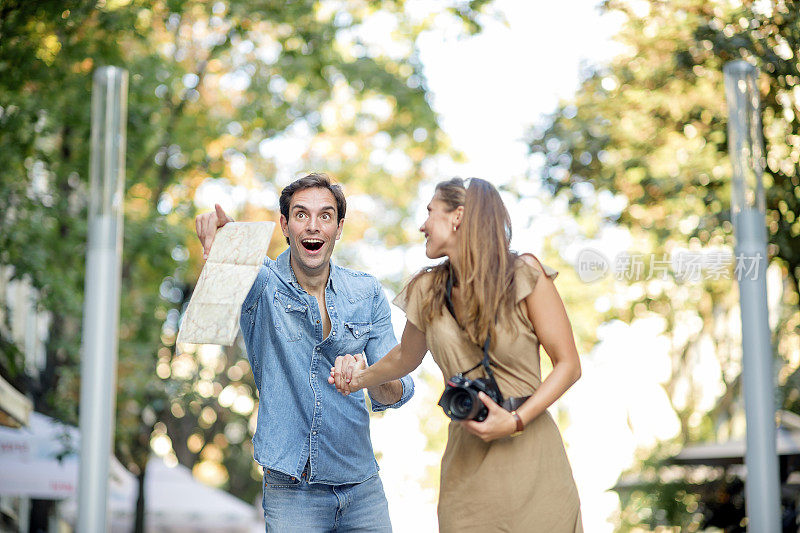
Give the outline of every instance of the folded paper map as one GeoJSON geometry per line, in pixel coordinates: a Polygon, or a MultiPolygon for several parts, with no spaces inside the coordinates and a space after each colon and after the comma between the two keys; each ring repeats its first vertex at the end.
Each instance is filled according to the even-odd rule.
{"type": "Polygon", "coordinates": [[[218,230],[206,262],[203,268],[181,323],[177,343],[233,345],[237,334],[242,305],[266,256],[268,244],[275,224],[270,222],[238,223],[234,222],[227,224],[218,230]]]}

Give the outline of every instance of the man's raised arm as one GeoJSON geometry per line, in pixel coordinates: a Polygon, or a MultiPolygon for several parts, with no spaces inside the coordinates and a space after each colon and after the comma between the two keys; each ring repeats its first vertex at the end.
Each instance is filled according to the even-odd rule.
{"type": "Polygon", "coordinates": [[[196,232],[200,240],[203,247],[203,258],[207,259],[211,249],[217,230],[229,222],[235,221],[227,215],[219,204],[215,204],[215,211],[196,216],[196,232]]]}

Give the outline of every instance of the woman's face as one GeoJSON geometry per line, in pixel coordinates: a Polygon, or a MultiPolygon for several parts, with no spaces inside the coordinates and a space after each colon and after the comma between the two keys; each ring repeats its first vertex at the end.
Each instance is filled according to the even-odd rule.
{"type": "Polygon", "coordinates": [[[463,206],[448,212],[448,206],[435,195],[427,207],[428,217],[419,229],[426,235],[426,257],[433,259],[445,256],[451,256],[456,246],[456,230],[460,222],[463,206]]]}

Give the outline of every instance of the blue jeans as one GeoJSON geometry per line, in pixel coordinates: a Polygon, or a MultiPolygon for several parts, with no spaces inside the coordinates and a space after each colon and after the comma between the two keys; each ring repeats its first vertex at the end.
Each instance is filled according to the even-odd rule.
{"type": "Polygon", "coordinates": [[[309,484],[306,480],[307,473],[303,472],[300,479],[269,469],[264,470],[263,506],[267,533],[302,532],[314,533],[331,532],[392,532],[388,509],[388,505],[378,473],[361,483],[340,485],[309,484]]]}

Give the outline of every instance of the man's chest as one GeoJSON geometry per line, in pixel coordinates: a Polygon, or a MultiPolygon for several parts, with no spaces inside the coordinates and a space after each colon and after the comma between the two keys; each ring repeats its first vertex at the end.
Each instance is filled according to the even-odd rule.
{"type": "Polygon", "coordinates": [[[310,344],[328,353],[338,354],[362,352],[373,328],[373,312],[371,298],[332,294],[332,291],[327,291],[324,297],[316,297],[304,292],[289,290],[285,287],[276,287],[262,295],[261,307],[264,312],[259,318],[262,327],[271,327],[277,342],[287,344],[289,348],[293,343],[310,344]]]}

